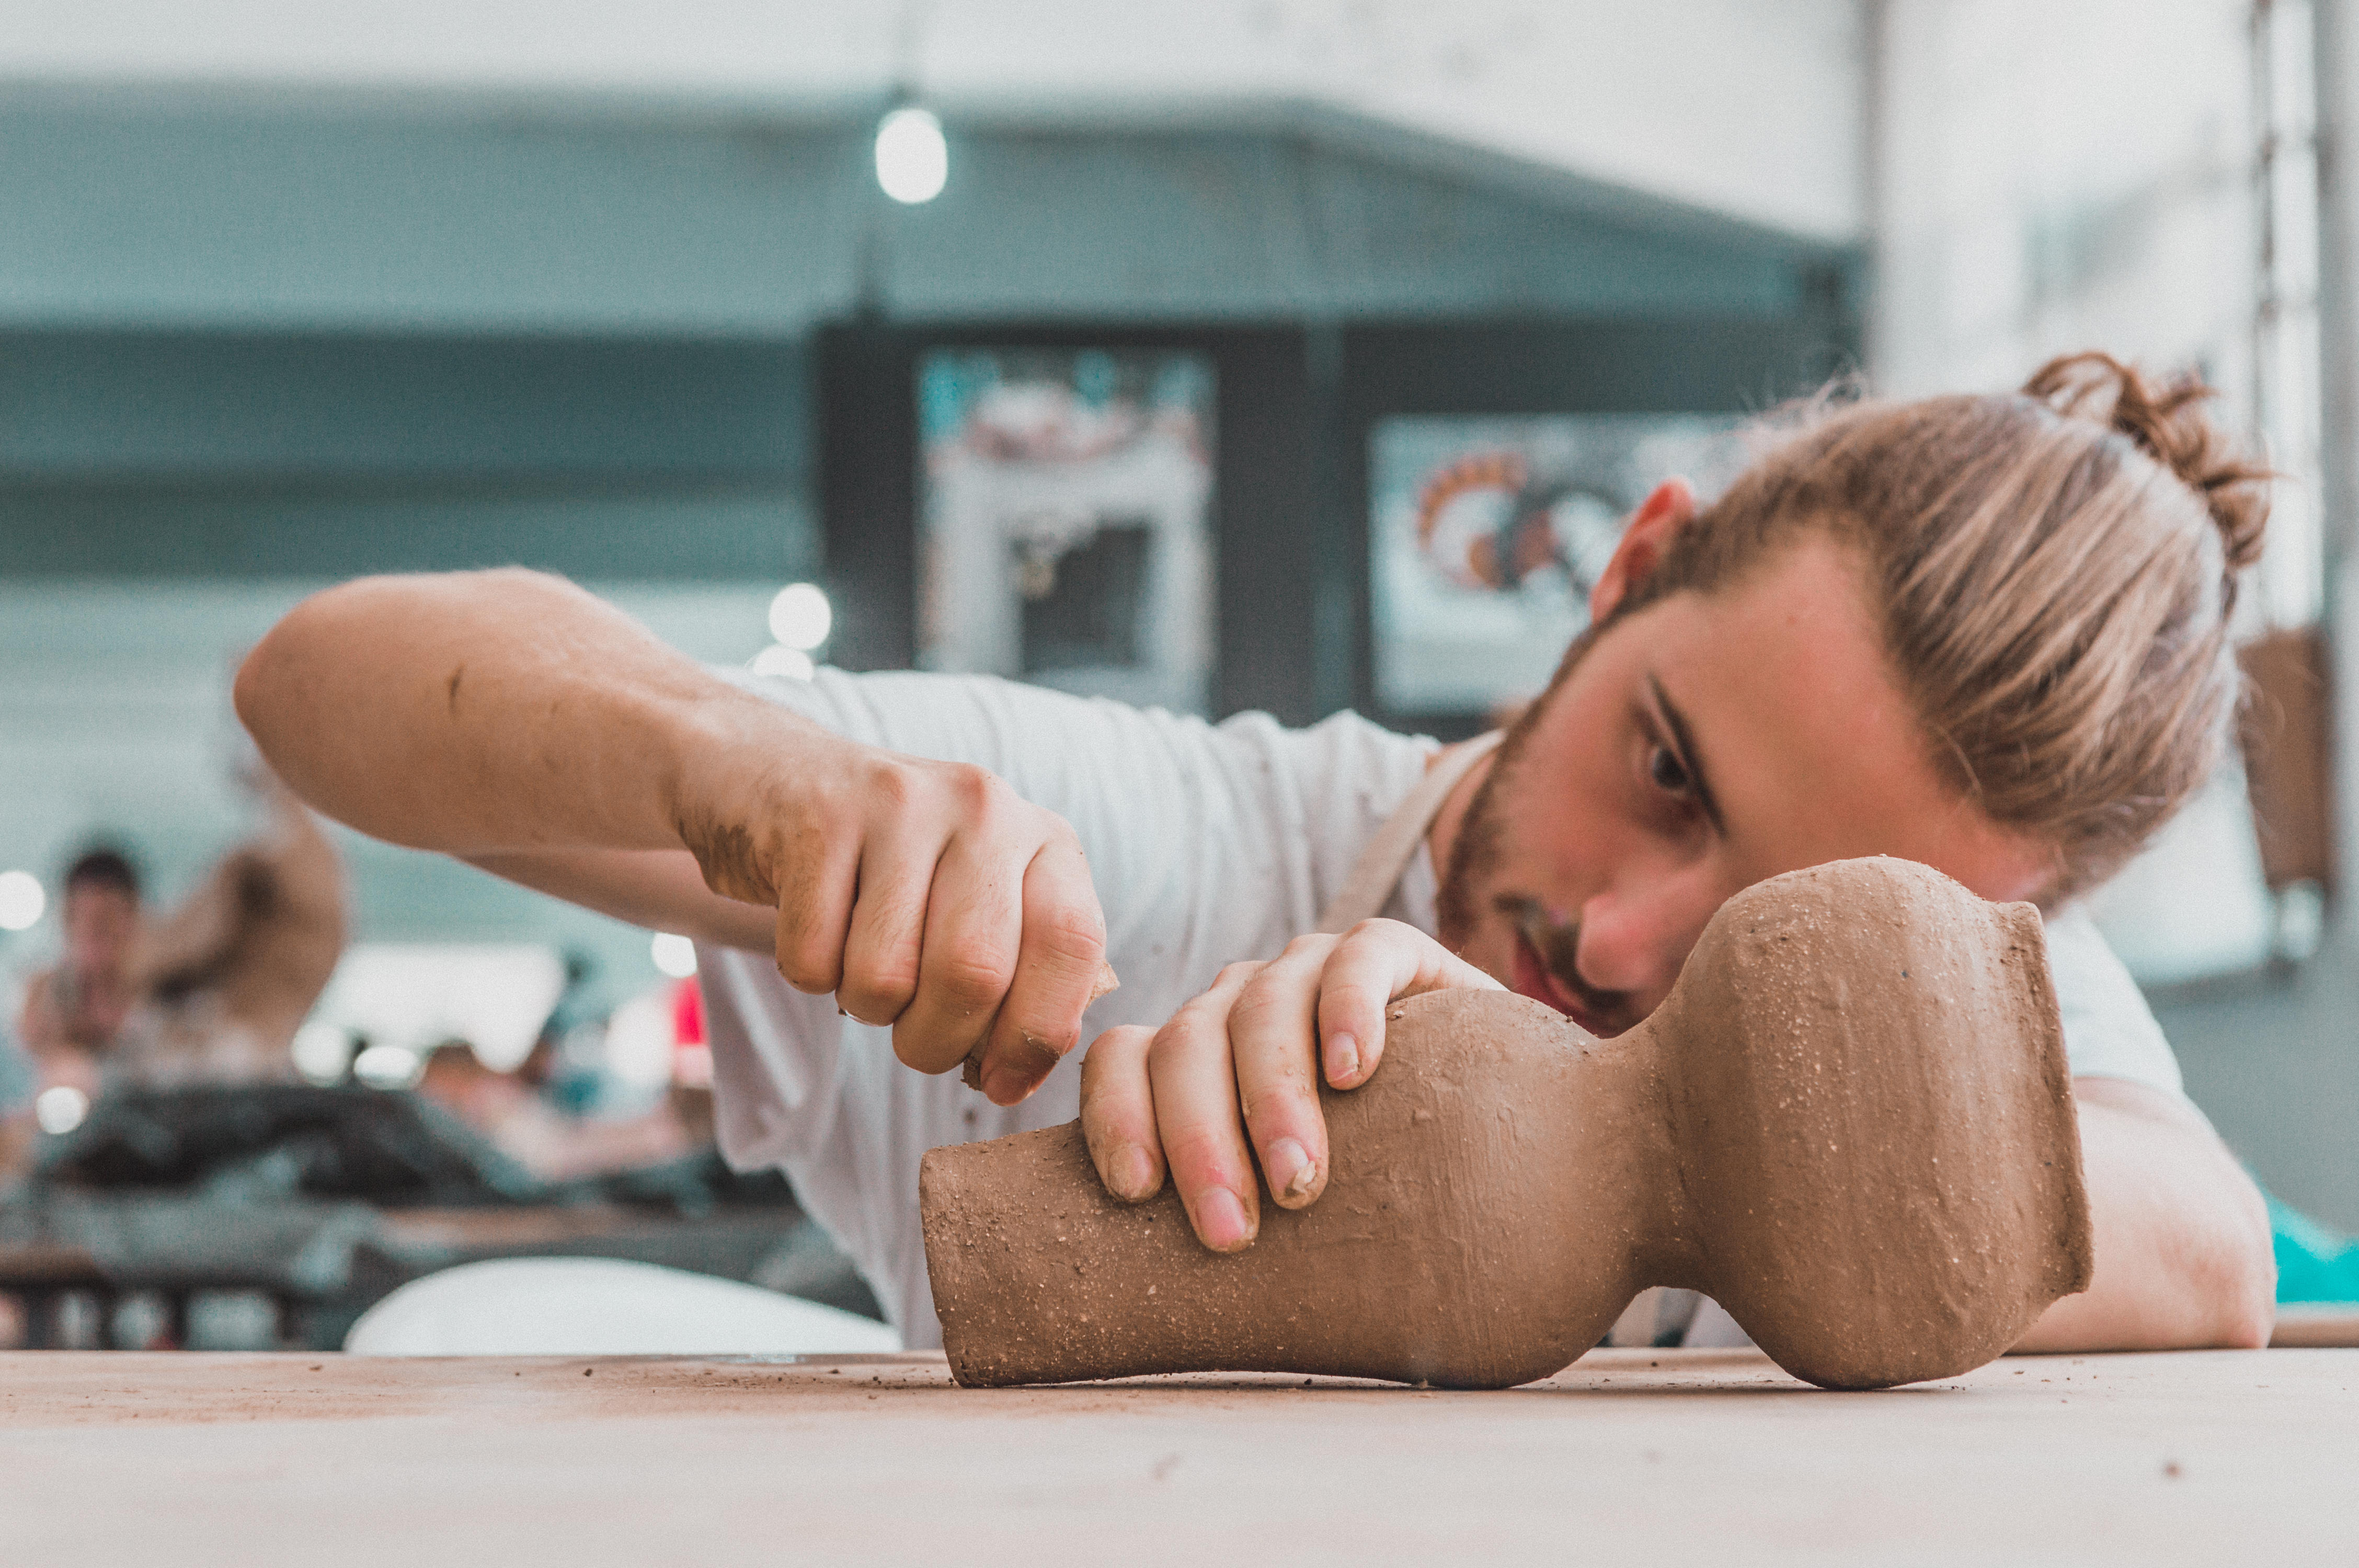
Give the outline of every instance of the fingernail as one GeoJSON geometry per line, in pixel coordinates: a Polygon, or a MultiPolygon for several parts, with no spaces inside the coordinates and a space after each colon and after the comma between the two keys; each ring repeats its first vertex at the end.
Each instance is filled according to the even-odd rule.
{"type": "Polygon", "coordinates": [[[1207,1246],[1215,1251],[1233,1252],[1245,1247],[1251,1239],[1245,1211],[1237,1195],[1227,1188],[1216,1187],[1206,1191],[1198,1197],[1195,1215],[1199,1235],[1207,1246]]]}
{"type": "Polygon", "coordinates": [[[1349,1033],[1339,1033],[1330,1038],[1327,1047],[1327,1078],[1332,1085],[1346,1082],[1357,1073],[1359,1063],[1359,1049],[1357,1040],[1349,1033]]]}
{"type": "Polygon", "coordinates": [[[984,1093],[995,1106],[1007,1107],[1019,1103],[1025,1098],[1027,1090],[1018,1074],[1009,1066],[994,1066],[984,1074],[984,1093]]]}
{"type": "Polygon", "coordinates": [[[1116,1195],[1128,1201],[1138,1202],[1148,1196],[1154,1177],[1154,1162],[1142,1146],[1133,1143],[1120,1146],[1109,1160],[1114,1178],[1113,1187],[1116,1195]]]}
{"type": "Polygon", "coordinates": [[[1281,1204],[1290,1205],[1307,1200],[1310,1195],[1318,1175],[1318,1169],[1299,1141],[1282,1137],[1272,1143],[1265,1153],[1265,1168],[1274,1194],[1281,1204]]]}

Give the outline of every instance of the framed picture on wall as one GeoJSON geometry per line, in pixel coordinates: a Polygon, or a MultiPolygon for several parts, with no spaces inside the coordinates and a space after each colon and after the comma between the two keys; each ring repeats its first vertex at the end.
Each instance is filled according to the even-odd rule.
{"type": "Polygon", "coordinates": [[[1213,503],[1214,369],[1209,355],[1183,351],[959,347],[924,352],[917,367],[920,449],[917,662],[923,669],[995,674],[1073,692],[1195,714],[1208,711],[1215,656],[1213,503]]]}
{"type": "Polygon", "coordinates": [[[1625,518],[1660,480],[1684,475],[1707,497],[1725,485],[1742,463],[1735,419],[1729,415],[1582,415],[1516,416],[1397,416],[1375,420],[1369,436],[1370,612],[1375,697],[1383,710],[1411,714],[1495,714],[1527,700],[1542,690],[1569,642],[1588,624],[1588,595],[1613,555],[1625,518]]]}

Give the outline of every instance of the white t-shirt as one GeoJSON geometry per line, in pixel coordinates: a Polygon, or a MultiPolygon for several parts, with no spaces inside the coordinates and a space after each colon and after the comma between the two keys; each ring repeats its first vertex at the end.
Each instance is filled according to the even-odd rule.
{"type": "MultiPolygon", "coordinates": [[[[1234,959],[1268,957],[1314,925],[1368,839],[1420,778],[1434,746],[1346,713],[1300,730],[1252,713],[1217,724],[980,677],[823,671],[811,683],[720,673],[851,740],[917,756],[981,764],[1071,825],[1087,854],[1107,925],[1107,957],[1123,983],[1085,1014],[1082,1042],[1118,1023],[1159,1025],[1234,959]]],[[[1078,1063],[1063,1064],[1023,1106],[1002,1109],[964,1087],[956,1073],[929,1077],[899,1065],[888,1032],[842,1016],[832,999],[795,992],[766,957],[703,946],[698,954],[715,1073],[719,1141],[738,1167],[782,1166],[802,1204],[854,1260],[911,1347],[939,1346],[919,1226],[917,1169],[927,1149],[1059,1124],[1078,1116],[1078,1063]]],[[[2049,921],[2049,955],[2074,1073],[2125,1077],[2179,1093],[2178,1065],[2138,991],[2086,916],[2074,912],[2049,921]]],[[[1420,847],[1385,914],[1433,932],[1435,869],[1420,847]]]]}

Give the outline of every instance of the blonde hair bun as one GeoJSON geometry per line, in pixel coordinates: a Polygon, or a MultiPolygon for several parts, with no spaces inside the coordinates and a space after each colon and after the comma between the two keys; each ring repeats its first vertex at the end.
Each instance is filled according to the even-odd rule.
{"type": "Polygon", "coordinates": [[[2102,351],[2089,351],[2050,359],[2023,384],[2022,392],[2064,416],[2093,420],[2130,439],[2142,451],[2173,473],[2201,498],[2221,537],[2232,599],[2235,575],[2260,559],[2270,505],[2268,485],[2274,474],[2266,465],[2251,461],[2242,448],[2214,423],[2204,406],[2217,393],[2190,371],[2153,383],[2138,369],[2102,351]]]}
{"type": "Polygon", "coordinates": [[[1679,591],[1712,592],[1740,579],[1802,531],[1821,528],[1854,547],[1896,677],[1912,701],[1935,767],[1996,824],[2054,846],[2060,871],[2040,895],[2050,903],[2104,881],[2204,783],[2226,746],[2242,682],[2228,633],[2239,572],[2260,555],[2271,477],[2207,416],[2208,388],[2191,375],[2157,384],[2107,354],[2091,352],[2051,361],[2017,393],[1843,404],[1824,395],[1772,422],[1768,443],[1722,495],[1677,534],[1658,563],[1613,612],[1618,619],[1679,591]]]}

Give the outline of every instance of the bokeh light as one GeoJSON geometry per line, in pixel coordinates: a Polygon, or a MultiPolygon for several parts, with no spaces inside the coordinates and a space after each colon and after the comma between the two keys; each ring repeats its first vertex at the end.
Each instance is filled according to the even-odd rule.
{"type": "Polygon", "coordinates": [[[947,145],[940,121],[934,114],[922,108],[906,107],[889,112],[879,124],[875,145],[875,177],[886,194],[899,203],[915,205],[934,200],[946,186],[948,168],[947,145]]]}
{"type": "Polygon", "coordinates": [[[291,1044],[291,1056],[298,1072],[307,1082],[320,1086],[332,1085],[342,1080],[353,1055],[353,1040],[348,1032],[327,1022],[310,1022],[299,1029],[291,1044]]]}
{"type": "Polygon", "coordinates": [[[696,974],[698,967],[694,945],[689,937],[675,934],[657,934],[652,939],[651,955],[655,966],[661,973],[675,979],[685,979],[696,974]]]}
{"type": "Polygon", "coordinates": [[[58,1137],[70,1132],[82,1124],[88,1115],[90,1101],[86,1093],[77,1087],[60,1085],[42,1091],[34,1101],[35,1120],[44,1133],[58,1137]]]}
{"type": "Polygon", "coordinates": [[[366,1087],[377,1089],[398,1089],[413,1087],[421,1075],[424,1063],[419,1054],[404,1047],[389,1044],[375,1044],[359,1053],[351,1066],[354,1076],[366,1087]]]}
{"type": "Polygon", "coordinates": [[[775,596],[768,610],[767,625],[777,643],[788,648],[809,652],[824,643],[832,632],[832,608],[824,591],[814,583],[799,582],[788,585],[775,596]]]}
{"type": "Polygon", "coordinates": [[[604,1055],[606,1070],[625,1087],[643,1092],[660,1090],[671,1083],[675,1044],[673,1017],[668,994],[660,989],[625,1003],[614,1011],[607,1029],[604,1055]]]}
{"type": "Polygon", "coordinates": [[[23,931],[37,924],[47,908],[46,894],[38,878],[23,870],[10,870],[0,873],[0,930],[23,931]]]}

